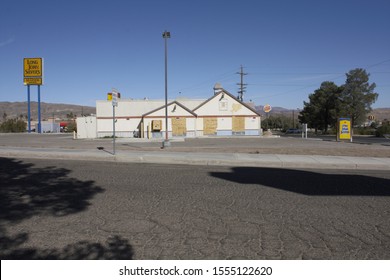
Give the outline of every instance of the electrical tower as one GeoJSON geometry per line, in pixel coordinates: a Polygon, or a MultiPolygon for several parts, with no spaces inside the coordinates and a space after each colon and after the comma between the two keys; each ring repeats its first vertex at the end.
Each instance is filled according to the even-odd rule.
{"type": "Polygon", "coordinates": [[[243,72],[243,67],[241,64],[240,71],[240,72],[235,73],[240,75],[240,83],[238,83],[236,84],[240,86],[239,87],[237,99],[241,101],[242,103],[243,99],[243,95],[246,90],[245,91],[246,87],[247,84],[244,84],[243,80],[243,76],[249,74],[243,72]]]}

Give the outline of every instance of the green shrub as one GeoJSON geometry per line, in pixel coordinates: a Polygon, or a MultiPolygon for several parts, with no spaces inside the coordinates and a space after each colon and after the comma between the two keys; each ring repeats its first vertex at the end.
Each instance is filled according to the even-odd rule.
{"type": "Polygon", "coordinates": [[[379,137],[384,137],[384,134],[390,134],[390,124],[384,124],[386,125],[382,125],[382,126],[377,128],[376,132],[376,136],[379,137]]]}
{"type": "Polygon", "coordinates": [[[9,120],[5,120],[0,126],[0,132],[10,133],[11,132],[25,132],[27,127],[27,125],[25,121],[18,119],[7,119],[9,120]]]}
{"type": "Polygon", "coordinates": [[[360,127],[358,128],[354,128],[354,135],[375,135],[376,130],[370,127],[360,127]]]}
{"type": "Polygon", "coordinates": [[[77,132],[77,126],[75,121],[72,121],[68,123],[66,132],[75,132],[73,131],[77,132]]]}

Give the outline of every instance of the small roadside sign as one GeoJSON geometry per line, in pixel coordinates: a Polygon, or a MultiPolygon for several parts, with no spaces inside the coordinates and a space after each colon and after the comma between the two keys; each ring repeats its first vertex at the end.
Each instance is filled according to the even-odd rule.
{"type": "Polygon", "coordinates": [[[116,138],[115,131],[115,125],[116,121],[115,116],[115,107],[119,106],[118,105],[118,98],[120,98],[120,94],[116,89],[112,88],[111,99],[112,97],[113,115],[113,154],[114,156],[116,152],[115,143],[116,143],[115,138],[116,138]]]}
{"type": "Polygon", "coordinates": [[[117,107],[118,105],[118,92],[114,91],[112,93],[112,106],[117,107]]]}
{"type": "Polygon", "coordinates": [[[338,130],[338,135],[340,140],[351,140],[352,142],[351,129],[351,120],[348,118],[341,118],[339,119],[338,130]]]}

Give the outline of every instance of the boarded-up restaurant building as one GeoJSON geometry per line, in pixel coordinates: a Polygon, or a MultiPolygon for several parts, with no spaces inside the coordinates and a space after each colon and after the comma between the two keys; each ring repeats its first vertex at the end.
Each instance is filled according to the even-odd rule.
{"type": "MultiPolygon", "coordinates": [[[[179,99],[169,102],[167,106],[168,118],[168,138],[185,137],[248,135],[255,136],[262,135],[261,126],[261,116],[252,107],[245,103],[240,101],[230,93],[222,88],[215,88],[213,96],[208,99],[179,99]]],[[[118,99],[118,105],[115,109],[115,129],[117,137],[165,138],[165,100],[148,100],[118,99]]],[[[90,123],[96,126],[96,137],[109,137],[113,135],[113,111],[112,102],[108,100],[98,100],[96,103],[96,122],[85,122],[83,118],[78,118],[78,137],[83,139],[83,131],[87,123],[90,123]]]]}

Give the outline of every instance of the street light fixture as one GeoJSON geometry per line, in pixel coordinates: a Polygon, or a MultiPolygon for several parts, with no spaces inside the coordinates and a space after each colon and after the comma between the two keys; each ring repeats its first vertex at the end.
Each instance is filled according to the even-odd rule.
{"type": "Polygon", "coordinates": [[[168,138],[168,107],[167,109],[168,103],[168,90],[167,63],[167,39],[170,38],[170,32],[169,32],[165,30],[162,35],[164,39],[165,47],[165,139],[162,144],[162,148],[171,146],[168,138]]]}

